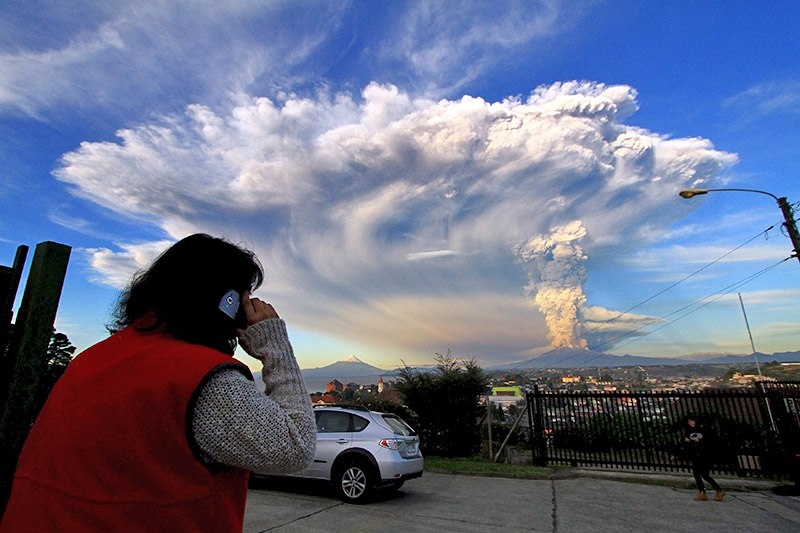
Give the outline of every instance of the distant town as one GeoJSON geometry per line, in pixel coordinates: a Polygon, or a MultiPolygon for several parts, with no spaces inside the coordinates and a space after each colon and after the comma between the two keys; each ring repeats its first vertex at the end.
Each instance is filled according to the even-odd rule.
{"type": "MultiPolygon", "coordinates": [[[[542,390],[590,391],[697,391],[712,388],[746,388],[756,386],[759,381],[800,381],[800,363],[767,362],[758,366],[697,364],[652,366],[631,366],[607,368],[596,367],[573,369],[530,369],[511,371],[488,371],[487,396],[517,396],[511,390],[521,391],[535,386],[542,390]]],[[[359,400],[373,399],[392,402],[400,401],[393,387],[394,374],[386,379],[380,375],[375,383],[364,383],[366,376],[346,383],[334,378],[327,384],[324,391],[309,391],[314,404],[346,403],[359,400]]]]}
{"type": "Polygon", "coordinates": [[[399,403],[399,398],[391,386],[387,387],[382,377],[379,377],[378,382],[374,384],[363,385],[363,384],[352,382],[345,384],[335,379],[328,383],[324,392],[320,391],[310,393],[312,404],[316,405],[344,403],[352,402],[358,399],[367,399],[372,400],[376,399],[399,403]]]}
{"type": "Polygon", "coordinates": [[[767,381],[784,380],[800,380],[800,363],[765,363],[758,368],[726,365],[639,366],[627,367],[568,369],[538,369],[519,372],[505,372],[493,373],[490,380],[491,385],[516,385],[524,387],[537,386],[544,390],[617,391],[633,390],[646,391],[672,391],[677,390],[694,391],[712,388],[738,388],[751,386],[761,380],[767,381]]]}

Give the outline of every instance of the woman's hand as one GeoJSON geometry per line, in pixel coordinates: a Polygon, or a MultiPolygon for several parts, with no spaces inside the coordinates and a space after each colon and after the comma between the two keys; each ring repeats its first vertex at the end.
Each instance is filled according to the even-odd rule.
{"type": "Polygon", "coordinates": [[[257,298],[251,298],[249,292],[245,291],[242,295],[242,299],[241,303],[247,320],[247,325],[250,326],[267,319],[279,318],[279,316],[271,304],[265,302],[257,298]]]}

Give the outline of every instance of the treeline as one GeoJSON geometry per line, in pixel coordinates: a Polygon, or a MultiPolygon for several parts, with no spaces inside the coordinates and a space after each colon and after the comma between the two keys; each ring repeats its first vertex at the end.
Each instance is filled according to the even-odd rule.
{"type": "Polygon", "coordinates": [[[394,389],[399,395],[400,403],[376,399],[366,399],[361,403],[373,409],[398,414],[418,432],[423,453],[447,457],[467,457],[479,452],[481,448],[480,420],[486,409],[480,405],[480,396],[484,393],[488,380],[486,373],[473,359],[456,359],[448,352],[435,355],[437,365],[433,371],[419,371],[406,367],[401,370],[399,377],[394,383],[394,389]]]}

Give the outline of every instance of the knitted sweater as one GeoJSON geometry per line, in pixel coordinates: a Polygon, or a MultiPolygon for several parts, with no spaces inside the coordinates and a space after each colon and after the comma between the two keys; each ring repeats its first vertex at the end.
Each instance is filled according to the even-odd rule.
{"type": "Polygon", "coordinates": [[[288,337],[284,321],[278,318],[265,320],[247,328],[240,335],[241,345],[247,353],[263,362],[262,377],[266,393],[257,390],[253,383],[235,369],[223,369],[212,375],[199,394],[192,419],[192,429],[195,442],[207,462],[223,464],[264,473],[285,473],[303,469],[313,460],[316,443],[316,425],[309,398],[288,337]]]}

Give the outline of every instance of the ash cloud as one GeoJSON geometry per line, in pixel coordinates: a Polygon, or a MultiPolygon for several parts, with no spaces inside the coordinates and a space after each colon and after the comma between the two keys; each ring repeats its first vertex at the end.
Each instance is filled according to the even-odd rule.
{"type": "Polygon", "coordinates": [[[551,229],[548,235],[536,235],[517,247],[517,253],[521,261],[528,269],[529,284],[525,288],[526,292],[534,300],[545,317],[550,334],[552,345],[556,347],[586,347],[587,343],[582,337],[580,313],[585,305],[586,299],[583,290],[583,285],[586,280],[585,262],[587,258],[580,241],[586,236],[586,229],[580,221],[575,221],[551,229]]]}
{"type": "MultiPolygon", "coordinates": [[[[56,175],[79,195],[120,214],[152,221],[175,240],[195,230],[218,234],[254,247],[268,271],[264,293],[295,326],[320,334],[351,339],[408,361],[453,347],[487,360],[513,360],[516,355],[550,343],[566,346],[592,344],[587,329],[589,303],[582,289],[594,262],[612,262],[661,236],[693,207],[674,201],[675,191],[685,187],[712,186],[736,158],[701,138],[672,138],[625,123],[637,112],[636,91],[629,86],[566,81],[534,89],[529,96],[492,102],[468,95],[456,100],[416,98],[391,85],[368,84],[358,96],[342,93],[274,99],[241,95],[223,109],[191,104],[184,113],[118,132],[117,142],[86,143],[64,156],[56,175]]],[[[132,269],[110,258],[117,254],[135,257],[124,249],[95,251],[97,273],[114,285],[132,269]]]]}

